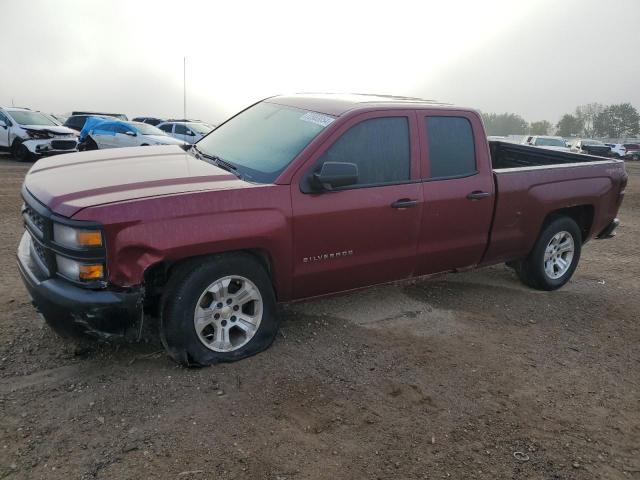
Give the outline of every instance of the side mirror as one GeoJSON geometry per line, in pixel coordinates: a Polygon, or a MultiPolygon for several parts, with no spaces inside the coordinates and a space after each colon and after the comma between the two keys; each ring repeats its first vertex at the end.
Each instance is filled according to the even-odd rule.
{"type": "Polygon", "coordinates": [[[126,133],[124,134],[134,137],[138,135],[134,132],[132,131],[129,131],[125,132],[126,133]]]}
{"type": "Polygon", "coordinates": [[[356,184],[358,180],[358,168],[356,164],[343,162],[325,162],[319,172],[313,174],[313,178],[315,186],[318,190],[332,190],[335,188],[347,186],[356,184]]]}
{"type": "Polygon", "coordinates": [[[0,127],[5,128],[6,130],[7,126],[6,123],[2,120],[0,120],[0,127]]]}
{"type": "Polygon", "coordinates": [[[195,133],[191,131],[188,131],[187,134],[189,136],[195,136],[195,133]]]}

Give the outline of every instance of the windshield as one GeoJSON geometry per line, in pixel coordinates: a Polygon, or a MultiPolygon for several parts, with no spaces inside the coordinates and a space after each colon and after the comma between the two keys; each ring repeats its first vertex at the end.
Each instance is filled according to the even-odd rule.
{"type": "Polygon", "coordinates": [[[131,125],[133,125],[137,131],[143,135],[158,135],[167,136],[166,132],[165,132],[154,126],[149,124],[143,123],[135,123],[131,125]]]}
{"type": "Polygon", "coordinates": [[[205,134],[209,133],[212,129],[210,126],[202,123],[187,123],[187,125],[190,129],[195,131],[196,132],[201,134],[205,134]]]}
{"type": "Polygon", "coordinates": [[[566,144],[564,140],[553,138],[538,138],[536,141],[536,146],[547,146],[566,147],[566,144]]]}
{"type": "Polygon", "coordinates": [[[271,183],[309,143],[335,119],[331,116],[286,106],[262,102],[249,108],[218,127],[196,144],[198,149],[204,154],[218,157],[236,167],[243,176],[249,180],[262,183],[271,183]]]}
{"type": "Polygon", "coordinates": [[[20,125],[31,125],[50,126],[54,126],[59,125],[54,120],[50,118],[39,112],[27,111],[8,111],[9,115],[20,125]]]}

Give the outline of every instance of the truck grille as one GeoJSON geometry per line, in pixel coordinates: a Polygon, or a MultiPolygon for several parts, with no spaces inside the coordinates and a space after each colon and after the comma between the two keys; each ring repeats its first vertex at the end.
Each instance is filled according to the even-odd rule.
{"type": "Polygon", "coordinates": [[[29,205],[25,204],[23,211],[25,221],[30,221],[33,226],[37,229],[38,233],[42,236],[44,232],[44,227],[45,219],[32,208],[29,205]]]}
{"type": "Polygon", "coordinates": [[[71,150],[76,148],[77,144],[75,140],[54,140],[50,142],[53,149],[62,150],[71,150]]]}
{"type": "Polygon", "coordinates": [[[46,265],[48,264],[46,253],[44,247],[42,247],[38,241],[32,237],[32,246],[34,251],[40,260],[46,265]]]}

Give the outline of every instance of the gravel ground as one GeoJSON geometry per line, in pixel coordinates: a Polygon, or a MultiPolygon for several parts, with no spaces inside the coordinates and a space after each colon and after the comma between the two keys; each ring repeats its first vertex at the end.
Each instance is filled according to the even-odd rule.
{"type": "Polygon", "coordinates": [[[500,266],[401,285],[380,287],[324,300],[285,306],[282,333],[270,350],[241,362],[202,369],[184,369],[167,360],[158,343],[109,346],[80,346],[58,338],[43,323],[29,303],[15,266],[14,255],[21,232],[19,189],[28,166],[4,158],[0,160],[0,473],[0,479],[151,478],[202,479],[412,479],[416,478],[493,479],[640,479],[640,164],[627,164],[630,180],[621,214],[622,224],[616,239],[588,243],[573,281],[559,291],[545,294],[523,287],[510,269],[500,266]]]}

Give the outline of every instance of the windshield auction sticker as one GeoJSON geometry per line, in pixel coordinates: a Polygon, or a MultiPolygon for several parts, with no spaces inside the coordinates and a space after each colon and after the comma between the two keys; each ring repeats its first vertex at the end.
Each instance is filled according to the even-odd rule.
{"type": "Polygon", "coordinates": [[[308,112],[300,117],[301,120],[309,122],[314,123],[323,127],[327,127],[329,125],[335,120],[333,117],[326,115],[314,112],[308,112]]]}

